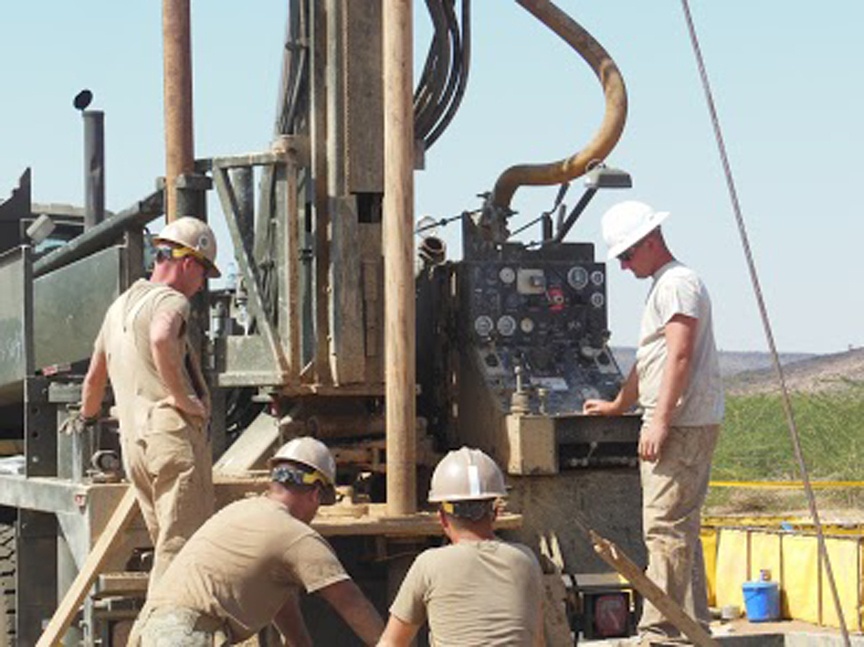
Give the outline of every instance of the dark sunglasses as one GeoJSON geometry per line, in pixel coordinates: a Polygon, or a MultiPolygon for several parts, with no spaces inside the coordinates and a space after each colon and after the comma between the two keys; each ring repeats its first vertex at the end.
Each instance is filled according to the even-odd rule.
{"type": "Polygon", "coordinates": [[[622,262],[629,262],[632,258],[638,248],[646,242],[650,236],[650,234],[644,237],[616,257],[622,262]]]}
{"type": "Polygon", "coordinates": [[[637,244],[629,248],[617,256],[618,260],[622,262],[629,262],[631,259],[640,243],[637,244]]]}

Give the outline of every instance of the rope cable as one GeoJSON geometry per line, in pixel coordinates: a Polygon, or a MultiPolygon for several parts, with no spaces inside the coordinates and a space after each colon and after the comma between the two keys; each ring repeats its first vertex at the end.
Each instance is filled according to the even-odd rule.
{"type": "Polygon", "coordinates": [[[783,407],[796,458],[801,475],[811,516],[816,530],[819,554],[827,575],[845,646],[850,647],[850,640],[826,546],[822,527],[801,446],[800,439],[788,390],[777,350],[767,309],[755,265],[721,129],[720,123],[690,9],[688,0],[682,0],[682,7],[708,108],[716,141],[737,226],[744,251],[753,288],[775,371],[780,385],[783,407]]]}

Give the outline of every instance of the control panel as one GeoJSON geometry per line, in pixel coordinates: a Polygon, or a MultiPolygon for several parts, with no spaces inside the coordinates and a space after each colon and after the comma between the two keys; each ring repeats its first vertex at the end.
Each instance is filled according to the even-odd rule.
{"type": "Polygon", "coordinates": [[[505,411],[509,408],[511,394],[519,388],[528,392],[531,412],[553,415],[580,413],[585,398],[614,398],[620,385],[621,374],[607,347],[606,265],[584,259],[546,258],[541,250],[498,259],[464,261],[460,269],[460,281],[462,329],[470,335],[470,347],[490,389],[500,397],[505,411]]]}

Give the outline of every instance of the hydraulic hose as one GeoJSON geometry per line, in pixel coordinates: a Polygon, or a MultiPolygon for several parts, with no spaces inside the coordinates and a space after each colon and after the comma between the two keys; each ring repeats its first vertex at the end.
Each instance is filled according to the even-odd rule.
{"type": "Polygon", "coordinates": [[[604,118],[597,133],[585,148],[570,157],[552,163],[515,165],[505,170],[496,181],[490,200],[493,207],[508,211],[513,195],[519,187],[527,185],[553,185],[569,181],[587,172],[594,163],[604,160],[617,143],[623,131],[627,113],[627,98],[625,84],[618,68],[608,53],[589,33],[558,7],[547,0],[517,0],[517,2],[571,46],[589,65],[599,79],[604,91],[606,108],[604,118]]]}

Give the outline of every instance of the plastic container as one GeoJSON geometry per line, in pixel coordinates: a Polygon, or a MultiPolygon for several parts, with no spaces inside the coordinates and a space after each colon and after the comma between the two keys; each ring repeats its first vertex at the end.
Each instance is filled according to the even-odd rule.
{"type": "Polygon", "coordinates": [[[759,622],[774,621],[780,619],[779,588],[777,582],[763,581],[745,582],[742,586],[747,618],[751,622],[759,622]]]}

